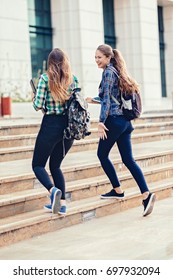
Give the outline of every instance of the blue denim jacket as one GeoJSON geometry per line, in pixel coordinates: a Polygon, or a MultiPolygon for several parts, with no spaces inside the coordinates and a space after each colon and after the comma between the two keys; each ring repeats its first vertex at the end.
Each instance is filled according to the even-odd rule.
{"type": "Polygon", "coordinates": [[[112,94],[119,102],[120,100],[120,98],[118,94],[119,92],[118,79],[117,75],[113,72],[109,66],[113,66],[114,65],[110,64],[104,69],[102,76],[102,79],[100,84],[99,87],[99,95],[101,103],[101,109],[100,113],[99,122],[101,122],[105,123],[106,119],[107,119],[108,115],[116,116],[117,115],[123,115],[123,113],[119,105],[118,106],[112,98],[111,99],[112,94]]]}

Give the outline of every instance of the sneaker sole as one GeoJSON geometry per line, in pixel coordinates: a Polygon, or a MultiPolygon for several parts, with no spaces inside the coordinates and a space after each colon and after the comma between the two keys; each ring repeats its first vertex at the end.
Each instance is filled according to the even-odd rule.
{"type": "Polygon", "coordinates": [[[43,209],[48,210],[46,211],[52,212],[52,209],[48,208],[44,206],[43,209]]]}
{"type": "Polygon", "coordinates": [[[113,196],[108,197],[100,196],[102,200],[103,199],[114,199],[123,200],[125,198],[123,197],[114,197],[116,196],[112,197],[113,196]]]}
{"type": "Polygon", "coordinates": [[[63,216],[67,215],[66,214],[66,213],[59,212],[57,213],[63,216]]]}
{"type": "Polygon", "coordinates": [[[52,213],[54,214],[58,214],[58,213],[60,209],[60,201],[62,193],[61,190],[57,189],[55,193],[54,194],[54,199],[52,205],[52,213]]]}
{"type": "Polygon", "coordinates": [[[143,214],[143,216],[147,216],[147,215],[151,214],[151,213],[153,210],[154,204],[156,199],[156,195],[154,194],[152,194],[149,202],[143,214]]]}

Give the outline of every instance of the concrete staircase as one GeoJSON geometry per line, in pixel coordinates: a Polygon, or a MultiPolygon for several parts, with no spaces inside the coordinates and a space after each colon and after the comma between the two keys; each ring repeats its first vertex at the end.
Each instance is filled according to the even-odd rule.
{"type": "MultiPolygon", "coordinates": [[[[122,163],[118,152],[116,146],[112,150],[110,155],[118,172],[120,180],[125,191],[125,198],[123,201],[111,200],[101,200],[99,195],[111,189],[109,181],[103,172],[96,155],[98,139],[97,134],[97,122],[93,120],[91,128],[92,134],[86,140],[76,141],[71,150],[64,160],[62,167],[67,183],[67,191],[66,195],[68,204],[68,212],[65,218],[58,215],[53,215],[43,209],[43,205],[49,202],[48,193],[40,184],[35,177],[31,169],[31,160],[35,138],[40,124],[40,120],[27,120],[23,119],[11,120],[0,120],[0,211],[0,246],[3,246],[38,235],[82,222],[86,220],[111,214],[141,205],[141,198],[138,186],[132,178],[130,173],[122,163]]],[[[171,196],[173,187],[173,114],[163,114],[161,115],[145,115],[134,122],[135,131],[132,136],[134,154],[135,158],[143,170],[146,179],[151,190],[155,192],[158,200],[171,196]]],[[[142,215],[142,206],[139,215],[142,215]]]]}

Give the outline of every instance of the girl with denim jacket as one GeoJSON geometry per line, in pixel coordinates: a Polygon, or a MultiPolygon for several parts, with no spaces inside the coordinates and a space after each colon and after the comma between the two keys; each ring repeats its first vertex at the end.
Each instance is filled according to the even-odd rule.
{"type": "MultiPolygon", "coordinates": [[[[114,166],[109,157],[110,152],[115,143],[116,143],[123,162],[129,170],[139,187],[142,197],[144,209],[143,216],[147,216],[152,212],[155,200],[155,194],[150,192],[141,169],[133,158],[131,140],[131,134],[134,129],[130,121],[124,117],[123,112],[119,103],[121,104],[120,93],[132,94],[134,92],[139,93],[139,87],[137,83],[127,72],[125,60],[119,50],[115,49],[108,45],[105,44],[98,47],[95,54],[95,60],[99,68],[103,69],[102,79],[99,88],[99,96],[101,107],[98,128],[98,134],[100,138],[98,146],[97,154],[103,169],[109,179],[113,189],[109,192],[101,195],[101,198],[106,199],[114,198],[119,199],[124,199],[124,192],[121,187],[114,166]],[[116,98],[118,102],[114,102],[116,98]]],[[[88,103],[96,103],[93,98],[89,97],[86,99],[88,103]]]]}

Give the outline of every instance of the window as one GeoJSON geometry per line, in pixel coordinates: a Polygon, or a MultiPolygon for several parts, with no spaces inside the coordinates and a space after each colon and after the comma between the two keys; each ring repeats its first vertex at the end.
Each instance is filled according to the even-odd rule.
{"type": "Polygon", "coordinates": [[[159,35],[160,53],[160,58],[161,76],[161,81],[162,93],[162,97],[166,97],[167,96],[166,89],[166,83],[165,66],[165,51],[164,34],[164,30],[163,13],[163,7],[159,6],[158,7],[158,15],[159,31],[159,35]]]}
{"type": "Polygon", "coordinates": [[[111,45],[113,49],[114,48],[116,47],[116,41],[115,30],[114,13],[114,0],[103,0],[103,10],[104,28],[104,33],[105,43],[111,45]]]}
{"type": "Polygon", "coordinates": [[[48,55],[52,49],[52,34],[51,19],[50,0],[28,0],[28,7],[29,29],[30,37],[31,53],[32,71],[32,75],[33,77],[37,77],[38,73],[41,72],[42,73],[46,67],[46,63],[48,55]]]}

